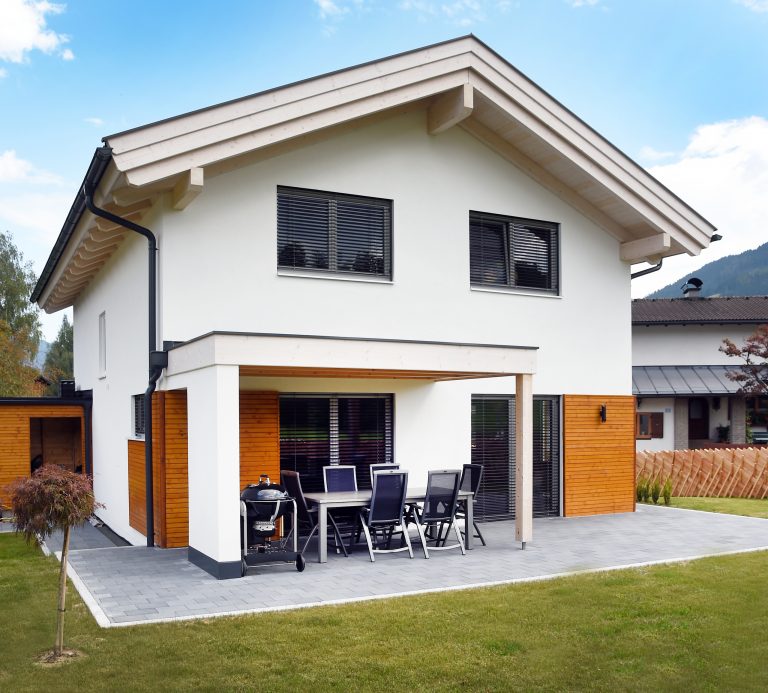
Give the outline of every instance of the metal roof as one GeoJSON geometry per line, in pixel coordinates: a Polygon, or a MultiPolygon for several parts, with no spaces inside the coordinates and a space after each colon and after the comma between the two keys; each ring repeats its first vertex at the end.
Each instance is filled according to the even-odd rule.
{"type": "Polygon", "coordinates": [[[759,324],[768,323],[768,296],[734,296],[728,297],[653,299],[636,299],[632,301],[632,321],[633,325],[705,324],[710,323],[721,324],[728,323],[759,324]]]}
{"type": "Polygon", "coordinates": [[[739,384],[728,379],[726,373],[733,368],[726,366],[634,366],[632,370],[633,388],[633,394],[637,396],[715,395],[736,394],[739,389],[739,384]]]}

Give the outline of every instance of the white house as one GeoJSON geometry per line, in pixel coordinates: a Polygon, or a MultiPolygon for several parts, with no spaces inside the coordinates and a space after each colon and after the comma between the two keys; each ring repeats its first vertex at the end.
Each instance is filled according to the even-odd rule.
{"type": "Polygon", "coordinates": [[[232,101],[107,137],[97,151],[32,298],[48,313],[74,305],[76,386],[93,391],[93,471],[102,519],[133,543],[144,543],[147,530],[142,394],[147,387],[148,319],[147,239],[122,226],[121,218],[150,229],[157,239],[155,374],[159,377],[153,407],[154,538],[162,546],[188,546],[191,560],[220,578],[239,575],[238,496],[241,486],[282,467],[300,470],[305,487],[317,485],[322,464],[396,460],[418,485],[433,468],[457,468],[473,459],[486,465],[476,513],[482,519],[516,517],[517,540],[531,540],[531,516],[630,511],[634,508],[634,401],[631,384],[630,264],[680,253],[698,254],[709,242],[714,227],[652,177],[476,38],[468,36],[232,101]]]}
{"type": "Polygon", "coordinates": [[[686,284],[686,293],[675,299],[637,299],[632,301],[633,391],[637,398],[637,450],[664,450],[702,448],[718,442],[747,443],[747,421],[751,426],[757,439],[766,438],[768,398],[739,394],[739,383],[728,378],[726,373],[738,371],[739,362],[719,350],[727,337],[739,346],[762,324],[768,324],[768,296],[734,297],[701,297],[699,279],[692,284],[686,284]]]}

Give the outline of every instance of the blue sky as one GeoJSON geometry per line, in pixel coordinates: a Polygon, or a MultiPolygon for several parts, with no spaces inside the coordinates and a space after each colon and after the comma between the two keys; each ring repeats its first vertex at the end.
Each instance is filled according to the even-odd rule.
{"type": "MultiPolygon", "coordinates": [[[[768,70],[768,0],[314,0],[193,2],[177,0],[78,0],[57,4],[35,0],[0,0],[0,228],[11,231],[24,253],[40,272],[93,152],[104,135],[250,93],[469,33],[476,35],[624,151],[647,168],[720,228],[725,239],[699,258],[669,260],[665,270],[636,283],[634,294],[642,295],[713,259],[768,241],[768,70]]],[[[62,316],[43,319],[46,336],[52,339],[62,316]]]]}

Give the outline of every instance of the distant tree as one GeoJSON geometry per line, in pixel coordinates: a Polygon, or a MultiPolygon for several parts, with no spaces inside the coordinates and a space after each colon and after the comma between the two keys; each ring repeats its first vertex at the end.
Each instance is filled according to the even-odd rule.
{"type": "Polygon", "coordinates": [[[95,502],[90,479],[83,475],[62,468],[57,465],[44,465],[31,477],[19,478],[7,487],[10,497],[11,507],[15,517],[16,530],[22,533],[28,543],[37,542],[38,538],[45,539],[55,530],[63,531],[63,540],[59,579],[57,623],[54,649],[49,660],[54,661],[63,656],[64,618],[66,602],[67,566],[71,527],[83,524],[101,504],[95,502]]]}
{"type": "Polygon", "coordinates": [[[754,334],[747,338],[742,346],[738,346],[728,338],[724,339],[722,346],[718,349],[728,356],[740,359],[744,362],[738,366],[738,370],[727,372],[727,378],[740,384],[740,392],[752,394],[764,395],[768,394],[768,325],[763,325],[758,327],[754,334]]]}
{"type": "Polygon", "coordinates": [[[16,247],[10,234],[0,232],[0,395],[9,396],[33,395],[35,386],[34,379],[39,375],[33,364],[40,342],[40,327],[37,308],[28,300],[36,282],[36,277],[29,262],[25,262],[22,254],[16,247]]]}
{"type": "Polygon", "coordinates": [[[50,383],[47,389],[47,394],[54,396],[58,395],[60,390],[59,384],[62,379],[71,379],[73,375],[73,329],[66,315],[64,315],[56,340],[51,344],[46,356],[42,374],[50,383]]]}

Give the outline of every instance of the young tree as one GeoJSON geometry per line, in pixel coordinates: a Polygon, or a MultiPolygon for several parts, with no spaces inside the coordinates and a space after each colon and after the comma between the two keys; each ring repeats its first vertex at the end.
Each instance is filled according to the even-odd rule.
{"type": "Polygon", "coordinates": [[[62,379],[71,379],[73,375],[73,329],[66,315],[64,315],[56,340],[52,343],[46,356],[45,363],[42,371],[43,375],[50,383],[48,387],[48,394],[52,396],[58,395],[60,389],[59,384],[62,379]]]}
{"type": "Polygon", "coordinates": [[[739,383],[741,392],[752,394],[768,394],[768,325],[763,325],[758,327],[754,334],[747,338],[742,346],[737,346],[734,342],[727,338],[723,340],[723,345],[718,349],[730,357],[741,359],[743,363],[738,366],[738,371],[727,371],[727,377],[733,381],[739,383]]]}
{"type": "Polygon", "coordinates": [[[57,529],[63,532],[63,541],[59,580],[57,623],[53,659],[61,658],[63,652],[64,616],[66,601],[66,584],[67,565],[71,527],[84,523],[100,505],[94,499],[91,482],[88,477],[62,468],[57,465],[44,465],[31,477],[19,478],[7,487],[15,520],[16,531],[22,532],[27,543],[36,542],[38,537],[44,539],[57,529]]]}
{"type": "Polygon", "coordinates": [[[11,396],[31,395],[34,391],[34,379],[38,374],[33,364],[38,349],[40,337],[40,328],[37,308],[28,301],[36,282],[36,278],[29,262],[25,262],[22,254],[16,247],[10,234],[0,232],[0,395],[11,396]]]}

